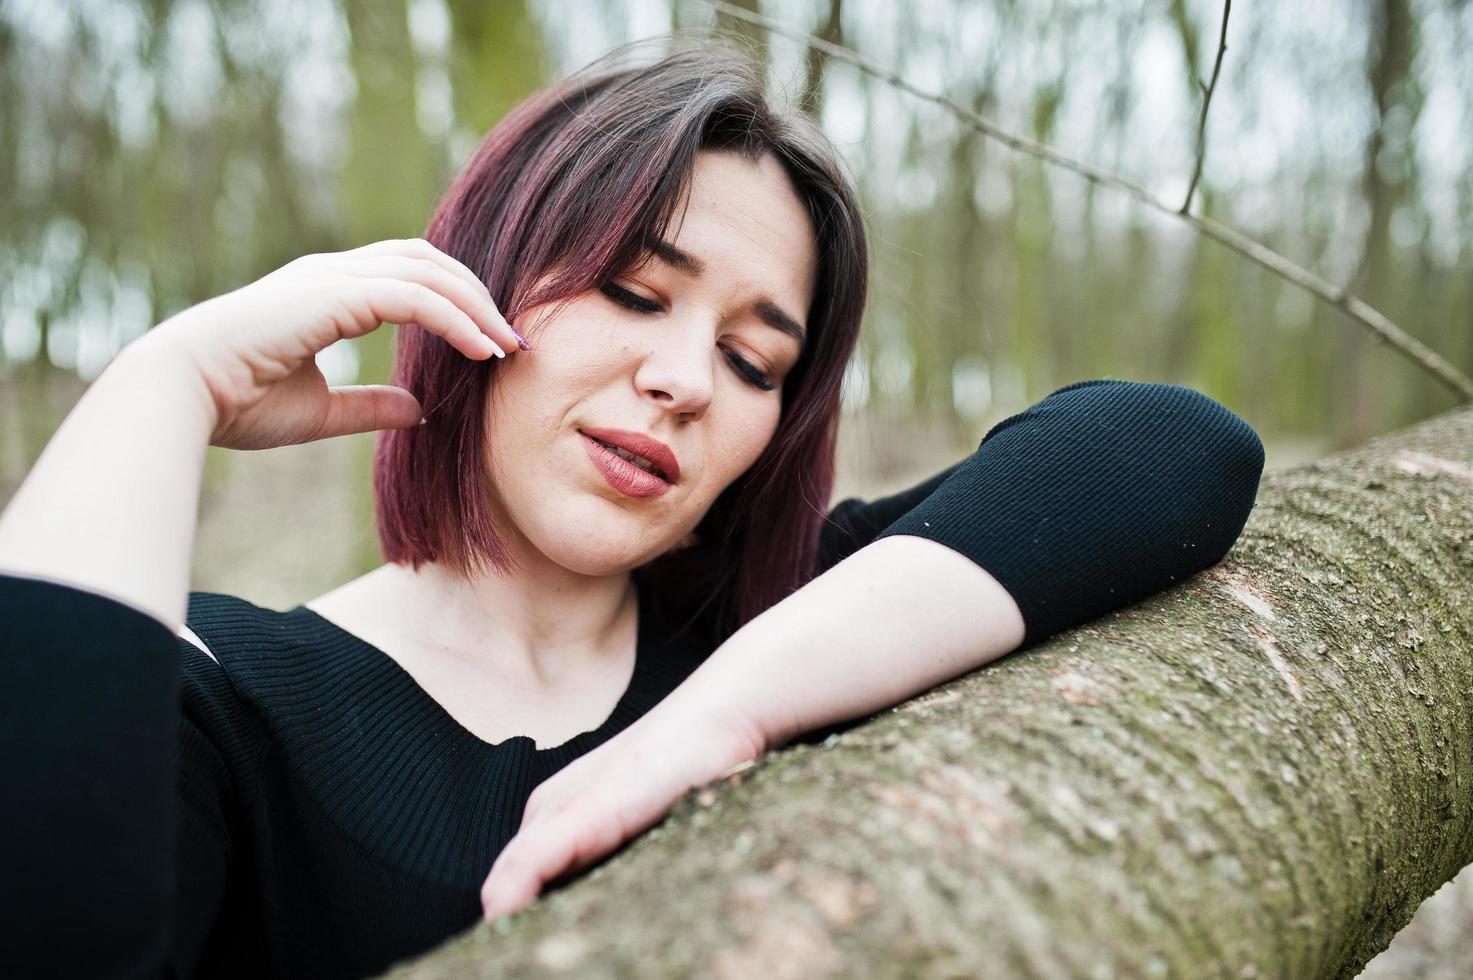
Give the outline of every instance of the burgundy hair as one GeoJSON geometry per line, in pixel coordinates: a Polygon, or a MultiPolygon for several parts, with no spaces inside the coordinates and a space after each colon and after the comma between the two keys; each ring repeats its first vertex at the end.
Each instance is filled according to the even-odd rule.
{"type": "MultiPolygon", "coordinates": [[[[698,545],[661,556],[633,572],[637,585],[673,608],[693,612],[708,601],[719,601],[718,633],[728,634],[808,581],[816,570],[819,533],[832,489],[842,376],[857,340],[866,293],[868,260],[860,210],[830,144],[806,116],[768,104],[760,74],[751,61],[719,44],[690,45],[650,66],[609,68],[610,56],[523,101],[493,128],[443,196],[425,235],[429,241],[476,272],[510,321],[529,308],[571,298],[638,264],[651,240],[665,232],[689,184],[700,149],[737,152],[752,160],[769,153],[783,166],[810,215],[817,237],[817,273],[804,353],[783,384],[781,420],[763,454],[716,499],[696,530],[698,545]]],[[[485,404],[499,359],[469,361],[434,335],[408,324],[400,329],[392,382],[417,395],[431,424],[380,433],[374,466],[379,537],[386,560],[397,563],[437,562],[464,576],[490,565],[505,575],[515,570],[489,512],[490,489],[483,462],[485,404]]]]}

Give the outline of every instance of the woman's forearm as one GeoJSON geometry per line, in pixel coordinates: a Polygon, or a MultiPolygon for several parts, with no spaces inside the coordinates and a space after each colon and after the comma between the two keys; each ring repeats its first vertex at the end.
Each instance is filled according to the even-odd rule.
{"type": "Polygon", "coordinates": [[[741,715],[765,737],[767,748],[778,747],[801,733],[879,711],[998,658],[1021,644],[1025,633],[1022,615],[1012,597],[990,574],[968,558],[933,540],[900,534],[879,540],[861,549],[739,629],[669,697],[680,705],[718,706],[721,711],[741,715]]]}
{"type": "Polygon", "coordinates": [[[63,422],[0,517],[0,572],[46,579],[104,594],[144,611],[176,630],[184,619],[204,457],[213,426],[213,404],[191,365],[175,361],[171,349],[146,335],[123,350],[88,389],[63,422]]]}

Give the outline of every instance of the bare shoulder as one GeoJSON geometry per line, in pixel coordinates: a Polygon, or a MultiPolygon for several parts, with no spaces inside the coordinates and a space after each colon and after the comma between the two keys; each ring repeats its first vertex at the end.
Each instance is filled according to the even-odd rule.
{"type": "Polygon", "coordinates": [[[358,619],[375,608],[382,608],[393,592],[391,580],[396,566],[385,564],[303,603],[305,607],[329,619],[336,621],[340,618],[358,619]]]}
{"type": "Polygon", "coordinates": [[[403,594],[395,582],[397,566],[386,564],[305,602],[303,606],[342,629],[387,652],[398,661],[401,639],[396,628],[401,610],[403,594]]]}

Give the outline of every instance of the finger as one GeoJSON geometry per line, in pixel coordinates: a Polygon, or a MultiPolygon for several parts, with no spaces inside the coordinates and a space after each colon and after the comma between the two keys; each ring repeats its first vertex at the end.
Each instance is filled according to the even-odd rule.
{"type": "Polygon", "coordinates": [[[481,889],[483,911],[488,919],[509,913],[527,905],[537,896],[541,882],[526,858],[524,850],[519,850],[516,845],[522,839],[520,835],[510,842],[495,862],[481,889]]]}
{"type": "Polygon", "coordinates": [[[329,438],[335,436],[388,429],[406,428],[418,425],[423,413],[418,401],[412,394],[404,389],[387,385],[340,386],[329,389],[327,413],[318,438],[329,438]]]}
{"type": "Polygon", "coordinates": [[[488,884],[495,878],[501,878],[503,883],[528,884],[535,896],[541,885],[563,873],[577,856],[575,839],[580,833],[580,821],[567,817],[566,813],[557,817],[544,819],[535,825],[521,831],[508,843],[495,863],[488,884]]]}
{"type": "Polygon", "coordinates": [[[538,897],[538,890],[534,887],[520,887],[516,888],[504,888],[493,894],[483,894],[482,902],[484,918],[490,920],[517,912],[529,905],[538,897]]]}
{"type": "Polygon", "coordinates": [[[414,282],[385,277],[361,280],[360,297],[367,305],[372,317],[360,317],[360,322],[370,319],[401,324],[414,323],[444,339],[472,359],[484,360],[492,356],[505,357],[505,351],[485,334],[477,323],[457,306],[438,292],[414,282]]]}
{"type": "Polygon", "coordinates": [[[545,876],[545,881],[551,881],[565,874],[581,870],[593,864],[613,851],[633,834],[626,833],[617,822],[600,823],[576,839],[574,846],[558,868],[545,876]]]}
{"type": "Polygon", "coordinates": [[[608,820],[605,810],[599,809],[600,816],[594,817],[589,807],[578,810],[564,810],[555,819],[540,825],[547,829],[527,844],[532,856],[523,859],[535,870],[539,888],[549,882],[587,867],[608,854],[631,835],[625,832],[622,820],[608,820]]]}
{"type": "Polygon", "coordinates": [[[534,795],[528,799],[523,811],[521,826],[526,827],[535,819],[537,815],[545,806],[543,799],[534,795]]]}
{"type": "Polygon", "coordinates": [[[490,299],[490,292],[479,276],[457,259],[421,237],[405,239],[392,239],[375,242],[338,254],[358,256],[397,255],[427,259],[440,265],[460,277],[490,299]]]}
{"type": "Polygon", "coordinates": [[[392,277],[414,282],[434,290],[453,302],[475,321],[484,333],[505,350],[510,350],[517,345],[517,337],[479,282],[473,279],[474,286],[431,259],[398,255],[381,255],[361,258],[342,267],[342,271],[352,275],[371,277],[392,277]]]}
{"type": "MultiPolygon", "coordinates": [[[[566,784],[550,787],[545,783],[529,797],[523,813],[523,825],[529,824],[534,818],[555,816],[581,794],[580,790],[573,787],[563,788],[566,784]]],[[[561,776],[569,770],[565,769],[557,775],[561,776]]]]}

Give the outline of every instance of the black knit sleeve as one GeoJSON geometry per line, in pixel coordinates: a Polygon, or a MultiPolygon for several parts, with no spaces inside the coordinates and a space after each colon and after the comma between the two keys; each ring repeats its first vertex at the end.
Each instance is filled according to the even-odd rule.
{"type": "Polygon", "coordinates": [[[963,464],[958,462],[919,483],[892,495],[872,501],[850,498],[841,501],[832,508],[820,533],[818,573],[822,573],[876,538],[881,531],[926,499],[963,464]]]}
{"type": "Polygon", "coordinates": [[[1254,430],[1226,407],[1199,392],[1173,384],[1096,379],[1067,386],[989,429],[975,453],[917,487],[870,504],[848,499],[832,509],[820,552],[840,558],[875,539],[904,534],[933,539],[970,558],[1000,582],[1018,604],[1027,628],[1022,647],[1137,601],[1220,561],[1238,538],[1254,505],[1264,461],[1264,447],[1254,430]]]}
{"type": "Polygon", "coordinates": [[[6,771],[7,795],[0,837],[6,870],[2,959],[16,976],[173,976],[189,973],[214,918],[212,905],[222,893],[229,843],[223,820],[213,818],[226,794],[225,771],[207,736],[180,706],[179,640],[165,625],[133,607],[95,592],[35,579],[0,574],[0,766],[6,771]]]}

